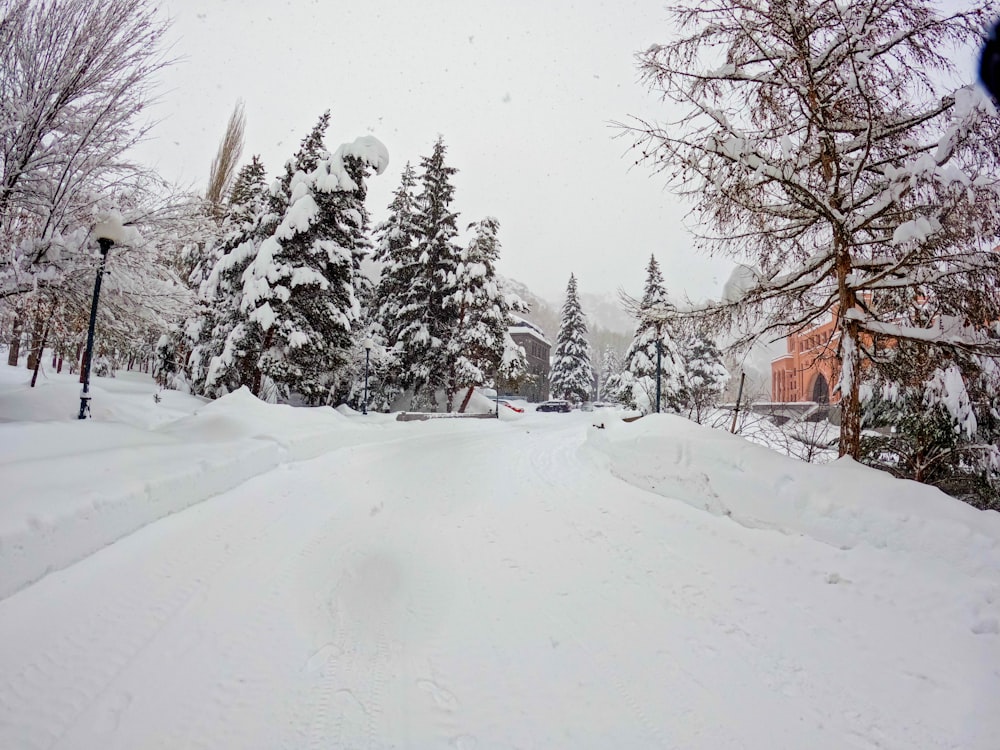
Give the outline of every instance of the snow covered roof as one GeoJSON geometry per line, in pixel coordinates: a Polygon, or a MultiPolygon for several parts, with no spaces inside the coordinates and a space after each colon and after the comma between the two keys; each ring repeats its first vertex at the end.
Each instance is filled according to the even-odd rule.
{"type": "Polygon", "coordinates": [[[533,323],[516,315],[511,315],[512,324],[508,328],[509,333],[530,333],[547,345],[551,346],[545,335],[539,327],[533,323]]]}

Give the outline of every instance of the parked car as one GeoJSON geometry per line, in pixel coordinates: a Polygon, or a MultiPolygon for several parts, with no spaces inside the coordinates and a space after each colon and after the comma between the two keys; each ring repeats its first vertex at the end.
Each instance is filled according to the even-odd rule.
{"type": "Polygon", "coordinates": [[[504,399],[499,399],[498,403],[517,413],[524,413],[524,408],[515,405],[509,401],[504,399]]]}
{"type": "Polygon", "coordinates": [[[571,410],[571,406],[569,402],[564,400],[552,400],[541,403],[536,407],[536,411],[541,412],[552,412],[569,413],[571,410]]]}

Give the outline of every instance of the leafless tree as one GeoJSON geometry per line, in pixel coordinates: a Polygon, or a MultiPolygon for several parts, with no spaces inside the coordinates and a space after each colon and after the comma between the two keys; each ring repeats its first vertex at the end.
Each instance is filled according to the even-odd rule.
{"type": "Polygon", "coordinates": [[[839,453],[859,457],[860,446],[859,364],[879,339],[934,340],[938,345],[998,354],[997,341],[989,336],[987,321],[1000,320],[1000,254],[994,253],[1000,216],[998,117],[993,105],[978,89],[944,84],[954,79],[953,50],[976,44],[998,9],[994,0],[961,9],[927,0],[696,0],[670,10],[676,38],[637,55],[644,82],[683,113],[668,124],[636,120],[621,126],[639,151],[639,159],[665,175],[675,190],[693,201],[693,227],[703,247],[738,259],[751,269],[741,290],[700,313],[720,326],[751,325],[739,343],[747,344],[761,336],[779,337],[805,327],[834,308],[838,317],[837,356],[841,365],[842,425],[839,453]],[[940,312],[934,327],[918,328],[899,324],[899,302],[917,298],[933,302],[940,312]]]}
{"type": "Polygon", "coordinates": [[[245,114],[243,102],[238,100],[228,122],[226,131],[211,166],[205,197],[212,215],[217,221],[221,221],[224,211],[224,203],[235,175],[244,146],[245,114]]]}
{"type": "Polygon", "coordinates": [[[75,247],[62,245],[63,238],[88,222],[96,204],[113,192],[127,190],[141,170],[127,160],[127,151],[145,136],[149,126],[137,120],[150,101],[154,74],[170,62],[163,55],[162,42],[168,23],[159,19],[153,0],[0,0],[0,243],[0,294],[9,295],[31,287],[37,276],[51,282],[55,270],[65,268],[75,247]]]}

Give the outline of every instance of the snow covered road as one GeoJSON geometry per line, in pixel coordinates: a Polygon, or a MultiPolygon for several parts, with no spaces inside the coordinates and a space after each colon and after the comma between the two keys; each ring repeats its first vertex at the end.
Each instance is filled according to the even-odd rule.
{"type": "Polygon", "coordinates": [[[747,527],[617,480],[586,442],[590,415],[531,415],[516,423],[453,420],[399,425],[385,442],[341,448],[309,461],[282,466],[215,498],[162,519],[0,602],[0,747],[13,749],[278,748],[794,748],[996,748],[1000,661],[996,635],[974,636],[949,613],[944,582],[908,575],[905,562],[871,549],[842,550],[807,537],[747,527]]]}

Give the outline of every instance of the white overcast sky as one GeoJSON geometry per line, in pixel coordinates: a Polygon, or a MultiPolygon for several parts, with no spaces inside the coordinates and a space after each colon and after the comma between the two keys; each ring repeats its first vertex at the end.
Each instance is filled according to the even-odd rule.
{"type": "Polygon", "coordinates": [[[375,221],[382,219],[405,162],[428,154],[438,133],[444,136],[450,164],[457,168],[455,205],[463,225],[491,214],[501,220],[501,272],[558,301],[573,270],[583,292],[641,292],[648,255],[656,253],[672,294],[717,295],[733,264],[696,254],[682,224],[686,207],[663,189],[662,179],[637,166],[609,123],[632,114],[663,115],[663,106],[638,84],[633,54],[668,35],[660,0],[552,0],[491,2],[370,0],[358,2],[291,0],[170,0],[162,6],[174,23],[169,36],[181,61],[162,73],[161,102],[152,113],[160,121],[139,153],[168,179],[203,190],[209,167],[236,99],[244,99],[247,113],[246,156],[259,152],[271,176],[276,174],[324,109],[332,110],[327,147],[371,133],[386,143],[392,161],[385,174],[370,178],[368,206],[375,221]]]}

